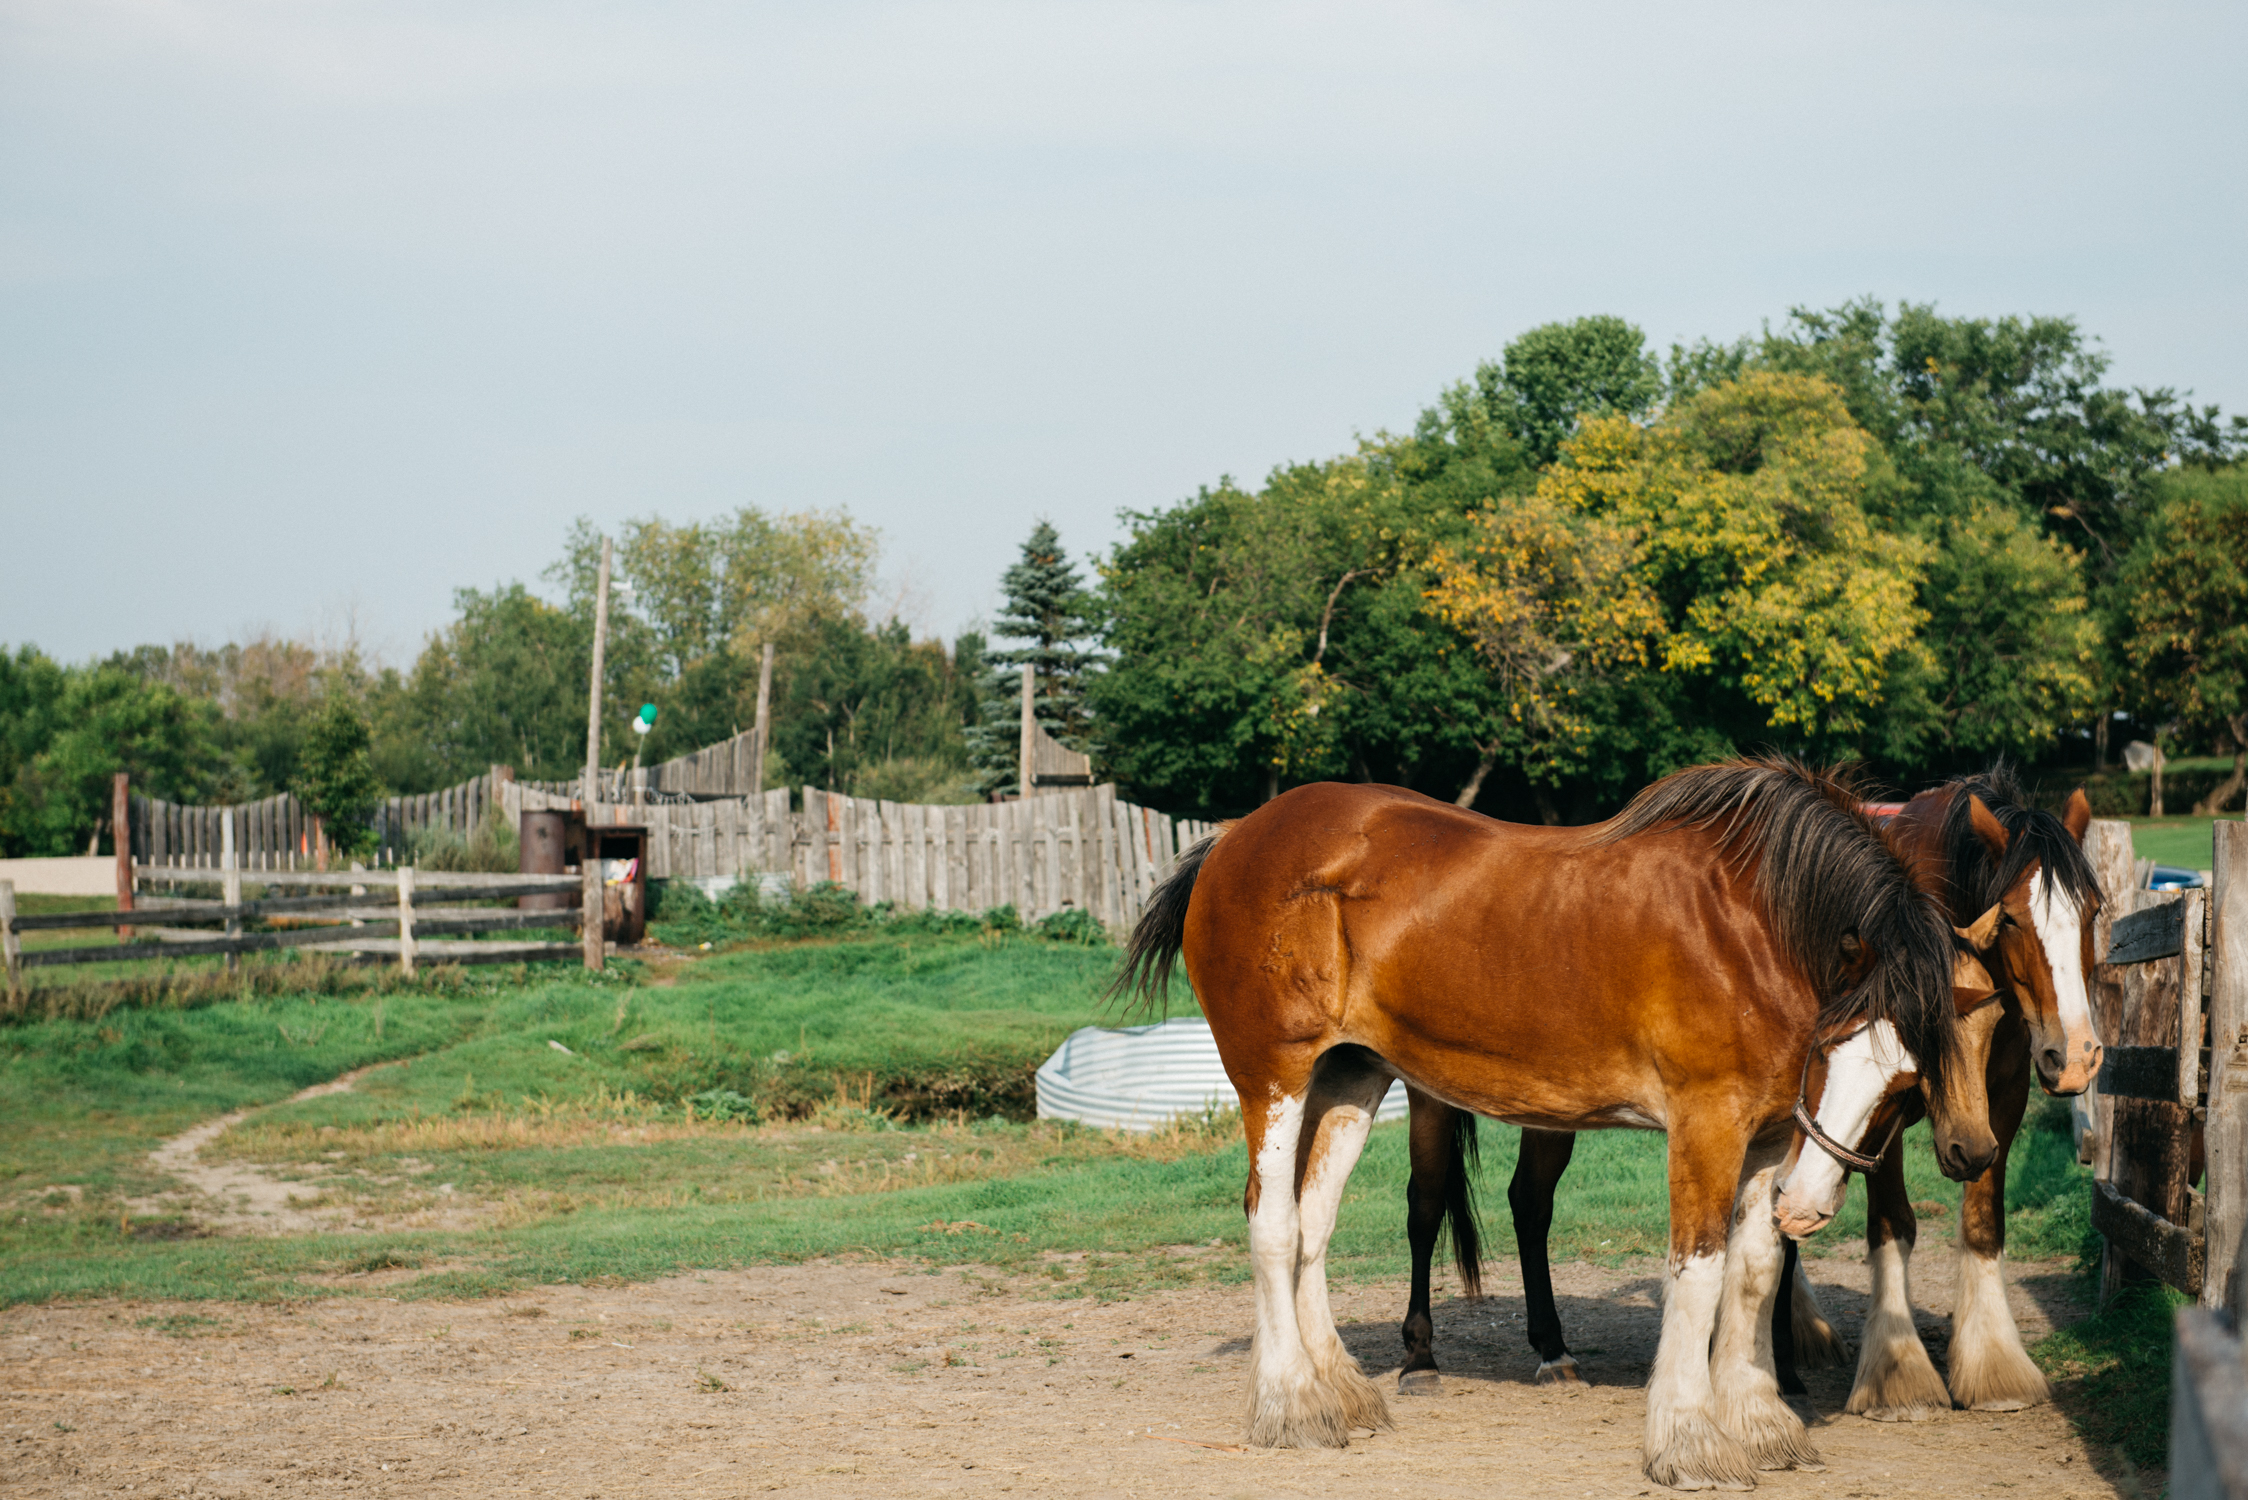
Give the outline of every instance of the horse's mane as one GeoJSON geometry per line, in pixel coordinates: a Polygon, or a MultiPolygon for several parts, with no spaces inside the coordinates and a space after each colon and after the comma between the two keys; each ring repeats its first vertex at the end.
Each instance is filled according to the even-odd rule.
{"type": "Polygon", "coordinates": [[[1721,851],[1743,868],[1753,865],[1756,888],[1783,954],[1808,978],[1820,1002],[1820,1031],[1879,1020],[1890,1021],[1918,1062],[1924,1084],[1934,1087],[1955,1043],[1955,1010],[1951,999],[1952,934],[1936,901],[1916,880],[1914,867],[1890,836],[1866,814],[1860,781],[1845,769],[1815,769],[1788,757],[1766,756],[1701,766],[1674,773],[1643,790],[1616,818],[1586,831],[1587,842],[1603,845],[1668,827],[1711,830],[1721,851]],[[1871,965],[1853,985],[1859,962],[1846,952],[1844,939],[1855,936],[1872,959],[1871,965]]]}
{"type": "Polygon", "coordinates": [[[2097,875],[2080,845],[2054,814],[2024,804],[2013,769],[2002,761],[1983,774],[1953,778],[1934,790],[1954,793],[1940,826],[1941,844],[1947,859],[1956,912],[1978,914],[1998,902],[2019,880],[2034,860],[2070,899],[2080,903],[2099,894],[2097,875]],[[1972,825],[1970,795],[1979,798],[2008,832],[2008,845],[2003,857],[1995,860],[1972,825]]]}

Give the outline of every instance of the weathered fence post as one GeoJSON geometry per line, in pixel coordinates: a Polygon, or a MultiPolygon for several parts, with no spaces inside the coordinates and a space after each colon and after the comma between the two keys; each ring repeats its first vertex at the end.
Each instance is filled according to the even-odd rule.
{"type": "Polygon", "coordinates": [[[414,933],[414,916],[415,866],[405,865],[398,869],[399,964],[402,975],[411,978],[415,972],[416,944],[414,933]]]}
{"type": "Polygon", "coordinates": [[[21,1003],[21,957],[20,944],[15,927],[16,909],[15,890],[11,880],[0,880],[0,967],[4,967],[6,998],[11,1006],[21,1003]]]}
{"type": "Polygon", "coordinates": [[[751,796],[763,797],[769,735],[769,717],[770,695],[774,658],[774,644],[768,641],[762,645],[758,688],[753,731],[754,736],[751,783],[751,796]]]}
{"type": "MultiPolygon", "coordinates": [[[[224,929],[227,939],[240,938],[242,925],[238,910],[241,904],[241,883],[237,847],[236,808],[224,808],[221,824],[222,902],[229,910],[224,929]]],[[[230,951],[224,958],[228,973],[237,972],[239,965],[239,954],[230,951]]]]}
{"type": "Polygon", "coordinates": [[[2212,979],[2208,1013],[2211,1060],[2207,1089],[2205,1206],[2206,1270],[2200,1300],[2202,1306],[2238,1312],[2241,1305],[2235,1284],[2242,1234],[2248,1230],[2248,1097],[2248,1002],[2248,824],[2218,820],[2215,824],[2210,944],[2204,958],[2212,979]]]}
{"type": "Polygon", "coordinates": [[[1019,757],[1019,796],[1025,800],[1032,796],[1036,779],[1035,756],[1035,739],[1037,726],[1034,707],[1035,667],[1026,662],[1021,669],[1019,757]]]}
{"type": "MultiPolygon", "coordinates": [[[[118,911],[133,910],[133,868],[131,854],[131,810],[128,772],[120,771],[114,775],[112,820],[118,911]]],[[[131,942],[133,929],[128,926],[116,929],[119,942],[131,942]]]]}
{"type": "Polygon", "coordinates": [[[587,745],[582,802],[584,818],[584,843],[581,855],[581,937],[584,966],[588,971],[602,971],[605,963],[605,932],[602,867],[598,855],[597,812],[600,774],[600,731],[607,610],[612,560],[612,543],[604,536],[598,573],[589,699],[587,745]]]}

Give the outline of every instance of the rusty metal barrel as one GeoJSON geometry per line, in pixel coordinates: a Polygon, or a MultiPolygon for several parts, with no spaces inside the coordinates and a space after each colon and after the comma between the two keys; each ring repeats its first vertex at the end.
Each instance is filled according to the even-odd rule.
{"type": "MultiPolygon", "coordinates": [[[[560,875],[566,873],[566,832],[570,814],[564,809],[525,809],[521,814],[519,832],[519,872],[525,874],[560,875]]],[[[561,890],[550,893],[525,895],[519,898],[519,910],[558,910],[575,908],[582,898],[578,892],[561,890]]]]}

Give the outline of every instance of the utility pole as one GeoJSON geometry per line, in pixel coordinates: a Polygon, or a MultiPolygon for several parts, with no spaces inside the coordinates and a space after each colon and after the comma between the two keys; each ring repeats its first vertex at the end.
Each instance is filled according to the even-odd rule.
{"type": "Polygon", "coordinates": [[[767,640],[762,646],[759,678],[753,734],[752,781],[753,795],[762,798],[769,736],[769,712],[771,684],[774,660],[774,644],[767,640]]]}
{"type": "Polygon", "coordinates": [[[581,857],[581,933],[585,969],[598,972],[605,967],[604,885],[597,835],[600,765],[600,734],[606,627],[612,557],[612,542],[604,536],[598,573],[590,685],[586,759],[583,785],[584,845],[581,857]]]}

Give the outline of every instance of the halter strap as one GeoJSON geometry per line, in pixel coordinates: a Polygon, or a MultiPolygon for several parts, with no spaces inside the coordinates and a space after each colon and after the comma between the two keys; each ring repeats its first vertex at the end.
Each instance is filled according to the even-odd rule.
{"type": "Polygon", "coordinates": [[[1818,1123],[1808,1108],[1806,1100],[1809,1068],[1818,1048],[1807,1049],[1799,1080],[1798,1094],[1793,1109],[1794,1120],[1807,1137],[1841,1165],[1869,1176],[1878,1169],[1901,1128],[1902,1117],[1893,1120],[1889,1134],[1878,1151],[1869,1156],[1845,1146],[1827,1133],[1818,1123]]]}

